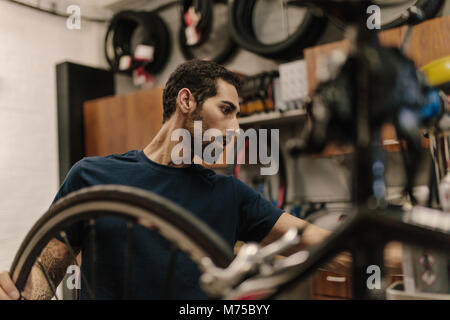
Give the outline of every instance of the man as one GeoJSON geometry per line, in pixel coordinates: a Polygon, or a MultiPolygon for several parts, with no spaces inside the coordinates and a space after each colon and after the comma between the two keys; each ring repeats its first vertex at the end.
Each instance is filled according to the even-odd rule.
{"type": "MultiPolygon", "coordinates": [[[[101,184],[121,184],[142,188],[159,194],[188,209],[210,226],[232,246],[238,240],[259,242],[263,245],[269,244],[280,237],[291,227],[305,228],[301,243],[289,253],[320,243],[330,232],[305,222],[274,207],[251,188],[233,177],[219,175],[199,165],[175,165],[172,160],[172,150],[177,143],[170,138],[175,129],[187,129],[193,137],[194,121],[201,120],[203,129],[216,128],[225,135],[227,130],[238,130],[239,99],[237,89],[240,82],[235,75],[216,63],[197,60],[193,60],[182,64],[172,73],[166,85],[163,95],[164,114],[162,127],[154,139],[141,151],[134,150],[121,155],[85,158],[73,166],[56,196],[55,201],[76,190],[89,186],[101,184]]],[[[170,249],[164,241],[140,226],[136,226],[133,245],[132,288],[131,298],[158,299],[161,295],[170,249]]],[[[126,226],[124,222],[113,218],[103,218],[97,220],[97,265],[99,269],[97,277],[97,299],[121,299],[122,291],[126,226]]],[[[206,297],[198,285],[199,272],[194,263],[182,255],[177,261],[175,277],[172,282],[170,298],[196,299],[206,297]]],[[[55,282],[60,282],[71,259],[67,248],[61,239],[52,239],[42,253],[40,259],[55,282]]],[[[82,253],[82,270],[89,270],[90,265],[88,237],[83,224],[78,224],[66,231],[71,245],[82,253]]],[[[53,296],[40,269],[34,267],[24,293],[29,298],[48,299],[53,296]]],[[[0,274],[0,299],[16,299],[20,296],[6,271],[0,274]]],[[[350,264],[347,256],[341,255],[328,266],[337,272],[348,272],[350,264]]],[[[80,298],[88,299],[89,295],[82,286],[80,298]]]]}

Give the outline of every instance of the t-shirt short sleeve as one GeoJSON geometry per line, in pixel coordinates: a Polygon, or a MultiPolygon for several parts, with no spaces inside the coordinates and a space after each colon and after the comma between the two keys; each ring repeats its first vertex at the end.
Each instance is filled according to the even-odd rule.
{"type": "Polygon", "coordinates": [[[238,227],[237,240],[248,242],[252,241],[259,242],[268,234],[283,212],[284,211],[273,206],[269,201],[265,199],[253,189],[238,179],[234,179],[236,187],[236,195],[238,200],[240,215],[240,222],[238,227]]]}
{"type": "MultiPolygon", "coordinates": [[[[83,179],[82,174],[82,159],[73,165],[62,184],[53,201],[52,205],[62,198],[86,186],[83,179]]],[[[72,225],[64,229],[68,240],[70,244],[73,248],[80,248],[82,243],[82,237],[83,223],[79,222],[72,225]]],[[[59,234],[55,237],[60,241],[65,242],[63,238],[59,234]]]]}

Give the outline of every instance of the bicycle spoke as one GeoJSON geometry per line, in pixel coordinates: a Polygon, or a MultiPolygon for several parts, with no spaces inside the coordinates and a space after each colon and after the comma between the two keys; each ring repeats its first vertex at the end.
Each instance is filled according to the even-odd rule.
{"type": "Polygon", "coordinates": [[[96,276],[97,260],[96,262],[97,257],[96,250],[96,237],[95,222],[94,218],[89,220],[90,234],[90,238],[91,268],[91,279],[93,287],[93,298],[95,301],[96,297],[96,288],[97,290],[96,276]]]}
{"type": "Polygon", "coordinates": [[[128,222],[127,225],[127,250],[125,256],[124,280],[124,287],[123,291],[124,295],[123,299],[125,300],[129,299],[130,295],[130,291],[131,285],[130,287],[131,279],[131,271],[132,253],[132,249],[133,229],[134,225],[132,222],[128,222]]]}
{"type": "Polygon", "coordinates": [[[78,263],[76,259],[76,255],[75,252],[69,242],[66,234],[63,230],[61,233],[60,231],[60,235],[63,239],[68,249],[70,255],[73,260],[74,263],[79,267],[81,279],[82,279],[83,283],[85,286],[91,299],[94,297],[92,289],[91,289],[87,280],[83,272],[82,271],[81,267],[78,263]]]}
{"type": "Polygon", "coordinates": [[[172,245],[171,252],[168,265],[167,274],[165,281],[163,292],[162,299],[168,299],[170,290],[170,286],[173,276],[173,274],[175,270],[175,264],[178,251],[178,247],[173,243],[172,245]]]}
{"type": "Polygon", "coordinates": [[[56,289],[51,278],[43,265],[42,262],[41,258],[39,257],[37,260],[37,264],[38,264],[45,277],[48,284],[51,290],[53,295],[56,299],[57,300],[59,300],[56,294],[56,289]]]}
{"type": "Polygon", "coordinates": [[[25,298],[24,294],[23,296],[23,292],[20,292],[20,296],[18,300],[22,300],[26,301],[29,299],[25,298]]]}
{"type": "Polygon", "coordinates": [[[283,30],[286,35],[286,40],[289,36],[289,29],[288,22],[287,5],[285,1],[286,0],[281,0],[281,4],[282,18],[282,26],[283,30]]]}

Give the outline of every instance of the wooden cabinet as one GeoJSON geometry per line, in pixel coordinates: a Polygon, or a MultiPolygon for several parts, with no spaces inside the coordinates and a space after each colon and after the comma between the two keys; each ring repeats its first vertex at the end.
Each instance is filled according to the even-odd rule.
{"type": "MultiPolygon", "coordinates": [[[[339,274],[324,270],[320,269],[315,272],[311,278],[311,300],[349,300],[353,298],[352,289],[352,276],[339,274]]],[[[403,280],[403,275],[389,275],[387,278],[387,286],[397,281],[403,280]]]]}
{"type": "Polygon", "coordinates": [[[135,149],[143,149],[152,139],[157,133],[162,126],[163,112],[162,96],[163,88],[159,87],[123,95],[104,98],[88,101],[84,105],[84,113],[85,135],[86,156],[104,156],[115,153],[123,153],[135,149]]]}
{"type": "Polygon", "coordinates": [[[344,299],[352,299],[352,289],[351,276],[343,275],[319,269],[312,277],[311,282],[311,295],[312,299],[317,300],[344,299]]]}

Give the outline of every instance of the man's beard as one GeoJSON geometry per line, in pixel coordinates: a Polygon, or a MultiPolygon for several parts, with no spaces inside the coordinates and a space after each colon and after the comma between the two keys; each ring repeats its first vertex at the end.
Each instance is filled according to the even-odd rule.
{"type": "MultiPolygon", "coordinates": [[[[193,157],[196,155],[202,159],[203,159],[203,153],[205,149],[212,141],[203,141],[203,137],[206,131],[212,127],[202,118],[201,113],[201,108],[197,108],[192,114],[189,114],[184,125],[184,128],[189,131],[191,139],[191,151],[194,151],[191,156],[193,157]],[[194,125],[195,121],[201,121],[201,132],[199,132],[200,136],[195,135],[194,125]],[[201,150],[196,150],[194,146],[196,141],[201,143],[201,150]],[[202,154],[198,154],[199,151],[202,154]]],[[[219,153],[215,153],[216,149],[214,149],[213,153],[213,157],[218,157],[222,154],[223,150],[222,149],[219,153]]],[[[224,140],[219,143],[222,145],[224,140]]],[[[223,136],[222,139],[226,139],[223,136]]]]}
{"type": "MultiPolygon", "coordinates": [[[[201,115],[201,107],[198,107],[193,113],[189,114],[185,121],[184,128],[189,131],[189,132],[191,139],[191,150],[193,151],[195,150],[194,145],[196,140],[201,142],[202,148],[201,147],[201,152],[203,153],[204,148],[208,145],[208,141],[203,141],[203,133],[210,128],[207,124],[203,119],[201,115]],[[196,136],[194,130],[194,125],[195,121],[201,121],[202,127],[202,129],[200,133],[200,136],[196,136]]],[[[195,153],[192,153],[192,157],[194,157],[195,153]]],[[[202,154],[198,154],[202,159],[202,154]]]]}

